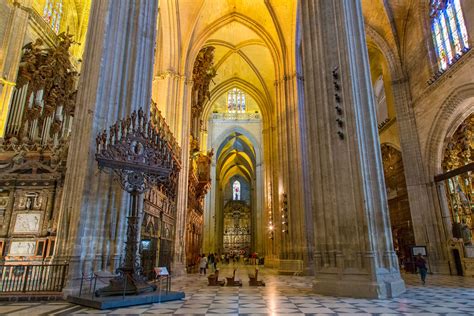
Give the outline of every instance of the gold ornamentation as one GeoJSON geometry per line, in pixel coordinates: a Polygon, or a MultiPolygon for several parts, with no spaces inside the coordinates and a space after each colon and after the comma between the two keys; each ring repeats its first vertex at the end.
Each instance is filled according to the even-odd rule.
{"type": "Polygon", "coordinates": [[[446,140],[445,144],[444,158],[442,164],[442,166],[445,172],[458,168],[473,162],[474,154],[474,114],[471,114],[457,129],[455,133],[451,137],[446,140]]]}
{"type": "Polygon", "coordinates": [[[204,102],[206,101],[206,98],[210,99],[210,94],[209,87],[212,80],[216,75],[216,71],[214,67],[214,52],[215,48],[211,46],[204,48],[199,52],[194,64],[192,81],[193,79],[192,100],[192,109],[193,117],[199,117],[203,109],[204,102]]]}

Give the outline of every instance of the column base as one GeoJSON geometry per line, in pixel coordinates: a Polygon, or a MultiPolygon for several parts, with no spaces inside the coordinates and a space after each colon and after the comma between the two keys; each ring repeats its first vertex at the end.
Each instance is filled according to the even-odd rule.
{"type": "Polygon", "coordinates": [[[386,299],[396,297],[405,292],[405,283],[401,277],[396,278],[390,277],[385,280],[373,281],[359,278],[349,279],[352,277],[348,275],[346,279],[334,278],[317,278],[313,283],[313,290],[318,294],[330,296],[339,296],[357,298],[386,299]]]}
{"type": "Polygon", "coordinates": [[[429,273],[430,272],[435,274],[456,275],[455,263],[445,260],[440,260],[438,261],[428,262],[429,273]]]}

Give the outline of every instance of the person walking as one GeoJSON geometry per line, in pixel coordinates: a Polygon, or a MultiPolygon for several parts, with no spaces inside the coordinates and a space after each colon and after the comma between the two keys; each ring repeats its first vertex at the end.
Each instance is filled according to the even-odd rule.
{"type": "Polygon", "coordinates": [[[215,258],[213,253],[209,253],[208,258],[207,256],[208,262],[208,264],[212,270],[211,271],[211,272],[215,272],[215,265],[214,267],[215,258]]]}
{"type": "Polygon", "coordinates": [[[204,253],[202,255],[200,261],[200,265],[199,263],[200,269],[200,275],[206,275],[206,271],[208,263],[208,260],[204,253]]]}
{"type": "Polygon", "coordinates": [[[423,285],[425,284],[427,272],[426,262],[424,258],[422,256],[419,252],[415,259],[415,266],[418,268],[423,285]]]}

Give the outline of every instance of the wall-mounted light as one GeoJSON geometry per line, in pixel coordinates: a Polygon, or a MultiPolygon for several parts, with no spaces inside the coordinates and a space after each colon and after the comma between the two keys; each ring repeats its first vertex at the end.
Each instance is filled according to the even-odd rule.
{"type": "Polygon", "coordinates": [[[283,193],[282,196],[282,206],[281,210],[282,222],[282,232],[284,233],[288,233],[289,222],[288,209],[288,197],[286,193],[283,193]]]}
{"type": "Polygon", "coordinates": [[[268,231],[269,239],[273,240],[274,238],[274,230],[275,228],[273,222],[273,213],[271,207],[269,207],[268,210],[268,231]]]}

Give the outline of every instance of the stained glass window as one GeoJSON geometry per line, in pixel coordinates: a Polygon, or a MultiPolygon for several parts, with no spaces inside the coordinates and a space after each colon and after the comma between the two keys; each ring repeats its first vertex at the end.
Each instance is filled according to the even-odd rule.
{"type": "Polygon", "coordinates": [[[241,188],[240,183],[237,179],[233,184],[233,200],[240,200],[241,188]]]}
{"type": "Polygon", "coordinates": [[[439,70],[445,70],[453,63],[464,53],[469,49],[468,38],[463,16],[459,0],[431,0],[431,9],[430,13],[432,21],[432,32],[433,40],[437,55],[439,70]]]}
{"type": "Polygon", "coordinates": [[[244,92],[239,89],[236,88],[232,88],[228,93],[227,105],[229,114],[230,113],[245,113],[246,109],[246,97],[244,92]]]}
{"type": "Polygon", "coordinates": [[[63,5],[62,0],[47,0],[43,11],[43,18],[51,27],[56,33],[59,33],[60,24],[62,16],[63,10],[63,5]]]}

